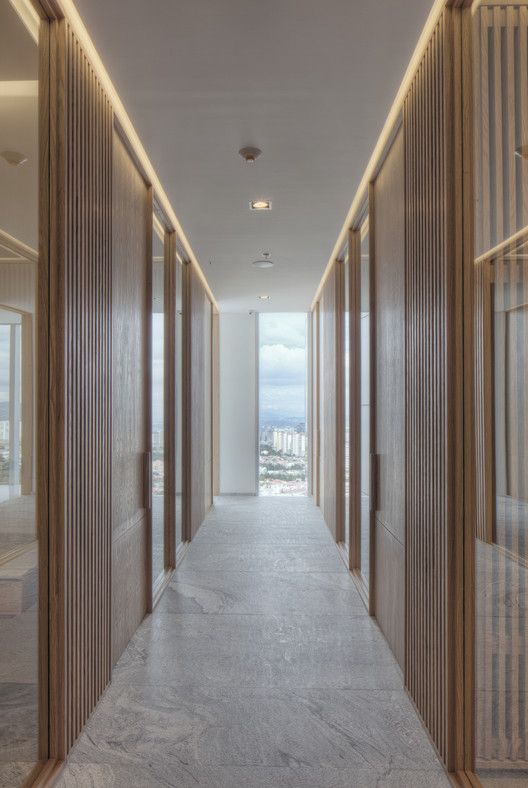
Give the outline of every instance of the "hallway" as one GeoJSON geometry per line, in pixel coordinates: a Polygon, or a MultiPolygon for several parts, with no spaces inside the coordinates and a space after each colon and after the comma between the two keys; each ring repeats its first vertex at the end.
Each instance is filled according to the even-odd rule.
{"type": "Polygon", "coordinates": [[[154,613],[145,619],[116,667],[112,681],[73,750],[58,785],[151,788],[162,786],[222,788],[292,787],[341,788],[376,786],[449,786],[449,782],[403,688],[401,674],[375,622],[370,619],[318,510],[309,498],[220,497],[191,545],[154,613]]]}

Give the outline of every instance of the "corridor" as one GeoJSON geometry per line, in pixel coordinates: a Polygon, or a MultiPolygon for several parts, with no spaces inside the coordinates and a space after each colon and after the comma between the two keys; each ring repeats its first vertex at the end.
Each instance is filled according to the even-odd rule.
{"type": "Polygon", "coordinates": [[[397,786],[403,788],[450,785],[404,690],[399,669],[375,622],[368,615],[318,510],[309,498],[236,497],[219,497],[183,559],[153,615],[146,618],[117,665],[111,683],[76,744],[58,784],[62,786],[112,786],[116,788],[156,788],[160,786],[230,788],[397,786]]]}

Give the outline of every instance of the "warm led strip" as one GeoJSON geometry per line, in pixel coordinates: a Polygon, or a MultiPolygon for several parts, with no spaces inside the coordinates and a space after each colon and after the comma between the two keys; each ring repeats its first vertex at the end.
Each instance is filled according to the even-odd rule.
{"type": "Polygon", "coordinates": [[[30,0],[10,0],[11,4],[18,14],[30,34],[36,43],[38,43],[38,35],[40,19],[30,0]]]}
{"type": "Polygon", "coordinates": [[[193,265],[212,303],[218,309],[216,301],[198,261],[183,230],[155,171],[118,94],[72,0],[57,0],[59,6],[84,50],[113,107],[114,113],[155,192],[156,199],[174,228],[190,261],[193,265]]]}
{"type": "Polygon", "coordinates": [[[364,198],[368,185],[373,178],[380,159],[389,140],[403,105],[404,100],[409,90],[417,69],[442,12],[446,6],[448,0],[435,0],[434,4],[419,39],[382,130],[347,215],[311,305],[311,310],[315,307],[325,283],[338,256],[346,240],[347,234],[364,198]]]}

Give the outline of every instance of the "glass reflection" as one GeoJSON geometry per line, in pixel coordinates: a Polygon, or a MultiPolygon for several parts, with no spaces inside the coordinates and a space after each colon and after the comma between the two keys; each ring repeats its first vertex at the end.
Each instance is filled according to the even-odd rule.
{"type": "Polygon", "coordinates": [[[182,274],[182,263],[177,259],[176,266],[176,351],[175,366],[176,388],[176,455],[175,459],[176,465],[176,498],[175,502],[176,528],[176,550],[181,545],[182,541],[182,429],[182,352],[183,348],[182,341],[182,274]]]}
{"type": "Polygon", "coordinates": [[[164,279],[165,273],[164,250],[164,232],[155,219],[154,224],[152,259],[152,406],[152,574],[154,587],[164,574],[165,568],[165,445],[164,436],[165,410],[164,403],[165,365],[165,328],[164,279]]]}
{"type": "Polygon", "coordinates": [[[36,292],[38,233],[38,52],[35,29],[30,35],[11,3],[0,3],[0,719],[0,785],[22,784],[38,758],[38,537],[36,519],[36,416],[35,412],[36,346],[36,292]]]}
{"type": "Polygon", "coordinates": [[[473,14],[475,73],[475,330],[475,414],[477,465],[476,567],[476,606],[475,651],[476,658],[475,735],[476,769],[484,785],[524,784],[528,779],[528,737],[527,720],[528,642],[527,613],[528,565],[528,223],[528,3],[483,3],[473,14]]]}
{"type": "Polygon", "coordinates": [[[345,432],[344,449],[345,453],[344,460],[345,513],[344,530],[344,541],[348,556],[349,544],[350,522],[350,295],[349,291],[350,285],[350,261],[346,260],[344,266],[344,319],[343,324],[344,336],[343,340],[344,354],[344,416],[345,432]]]}
{"type": "Polygon", "coordinates": [[[360,457],[361,522],[360,527],[361,538],[360,551],[360,567],[361,575],[367,587],[369,586],[370,544],[370,271],[368,222],[365,222],[361,230],[360,295],[360,374],[361,378],[360,389],[361,412],[360,457]]]}

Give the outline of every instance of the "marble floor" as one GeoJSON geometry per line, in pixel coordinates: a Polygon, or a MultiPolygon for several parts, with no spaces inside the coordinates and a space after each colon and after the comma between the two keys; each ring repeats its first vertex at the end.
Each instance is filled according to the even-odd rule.
{"type": "Polygon", "coordinates": [[[308,498],[224,497],[217,499],[153,615],[146,618],[115,669],[114,678],[74,748],[58,784],[62,788],[84,786],[126,788],[182,787],[227,788],[342,788],[380,786],[422,788],[450,785],[403,688],[401,674],[379,629],[368,616],[318,510],[308,498]]]}

